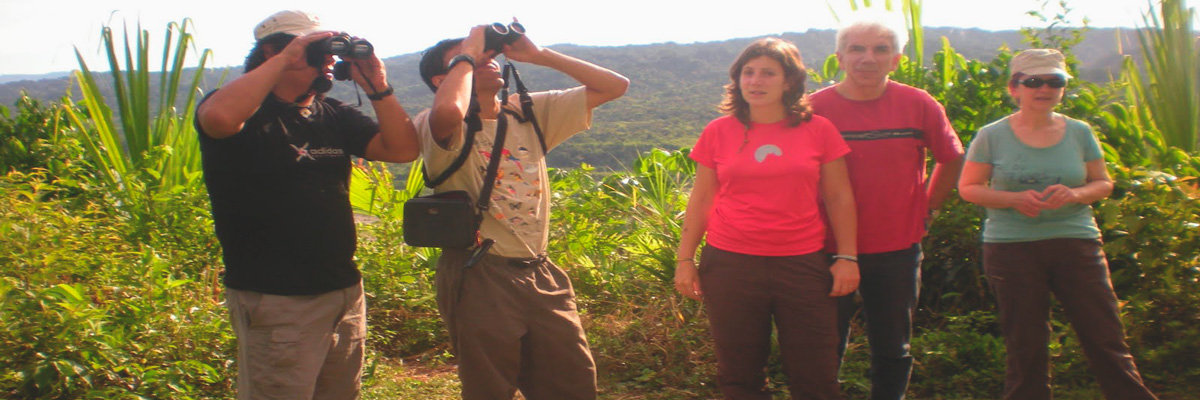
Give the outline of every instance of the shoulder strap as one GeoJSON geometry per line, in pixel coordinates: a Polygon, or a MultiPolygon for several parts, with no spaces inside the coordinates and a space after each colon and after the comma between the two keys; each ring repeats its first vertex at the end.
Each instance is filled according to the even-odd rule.
{"type": "Polygon", "coordinates": [[[430,188],[434,188],[442,183],[446,180],[464,164],[473,146],[475,134],[482,129],[482,124],[478,115],[479,106],[472,93],[472,97],[467,115],[464,119],[466,126],[466,130],[461,150],[452,163],[435,178],[430,179],[426,165],[422,162],[421,170],[426,186],[430,188]]]}
{"type": "MultiPolygon", "coordinates": [[[[508,120],[502,111],[497,119],[496,133],[482,187],[476,202],[477,211],[476,216],[476,227],[480,226],[483,216],[487,214],[490,203],[490,197],[495,185],[500,161],[503,157],[504,145],[507,134],[508,120]]],[[[501,89],[501,100],[500,109],[503,110],[508,104],[508,77],[511,67],[511,63],[504,68],[503,75],[504,84],[501,89]]]]}
{"type": "Polygon", "coordinates": [[[528,91],[515,67],[509,61],[505,67],[506,71],[511,68],[513,79],[516,85],[522,112],[525,116],[519,119],[523,122],[531,122],[537,135],[544,155],[548,152],[548,150],[543,133],[533,111],[533,101],[528,91]]]}

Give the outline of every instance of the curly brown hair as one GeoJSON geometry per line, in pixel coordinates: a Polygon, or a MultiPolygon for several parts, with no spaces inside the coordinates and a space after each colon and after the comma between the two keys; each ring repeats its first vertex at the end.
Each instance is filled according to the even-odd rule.
{"type": "Polygon", "coordinates": [[[730,83],[725,85],[725,95],[718,107],[719,111],[728,115],[732,115],[745,125],[750,125],[749,105],[742,95],[739,82],[742,69],[749,61],[759,57],[766,56],[779,62],[783,68],[788,89],[784,93],[782,97],[790,127],[811,119],[812,109],[805,92],[805,85],[807,74],[798,48],[790,42],[779,38],[769,37],[754,41],[742,52],[730,68],[730,83]]]}

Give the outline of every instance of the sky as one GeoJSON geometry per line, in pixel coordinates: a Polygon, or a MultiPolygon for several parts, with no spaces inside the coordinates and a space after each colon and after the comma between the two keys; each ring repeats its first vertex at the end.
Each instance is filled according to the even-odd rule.
{"type": "MultiPolygon", "coordinates": [[[[108,70],[100,38],[101,27],[112,26],[119,42],[123,25],[133,32],[139,24],[149,33],[152,46],[161,46],[169,23],[191,18],[196,48],[214,52],[208,67],[240,66],[253,44],[253,27],[267,16],[282,9],[302,9],[318,15],[324,26],[370,40],[382,58],[421,51],[442,38],[465,36],[472,25],[521,20],[531,40],[543,46],[566,43],[593,46],[613,46],[669,42],[692,43],[839,27],[835,14],[846,20],[851,15],[850,0],[771,0],[745,3],[724,1],[630,0],[509,0],[501,1],[457,0],[335,1],[215,0],[182,2],[173,0],[0,0],[0,37],[8,38],[0,48],[0,75],[51,73],[79,69],[74,50],[78,49],[91,70],[108,70]]],[[[1046,14],[1061,12],[1058,0],[923,0],[923,24],[928,27],[959,27],[989,30],[1013,30],[1025,27],[1042,27],[1046,24],[1026,14],[1031,10],[1044,10],[1046,14]]],[[[1148,8],[1148,0],[1067,0],[1071,25],[1081,25],[1086,16],[1091,27],[1132,27],[1145,25],[1142,16],[1148,8]]],[[[1186,0],[1190,8],[1199,0],[1186,0]]],[[[189,60],[198,60],[198,55],[189,55],[189,60]]],[[[162,57],[159,49],[151,57],[162,57]]],[[[873,1],[878,8],[884,0],[873,1]]]]}

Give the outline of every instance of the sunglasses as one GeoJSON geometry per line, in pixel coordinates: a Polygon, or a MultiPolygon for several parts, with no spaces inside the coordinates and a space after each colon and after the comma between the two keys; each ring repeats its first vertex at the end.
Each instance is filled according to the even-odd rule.
{"type": "Polygon", "coordinates": [[[1019,81],[1020,84],[1028,88],[1036,89],[1042,87],[1043,85],[1047,85],[1051,88],[1055,88],[1056,89],[1066,87],[1067,82],[1064,78],[1057,77],[1046,79],[1035,77],[1031,77],[1019,81]]]}

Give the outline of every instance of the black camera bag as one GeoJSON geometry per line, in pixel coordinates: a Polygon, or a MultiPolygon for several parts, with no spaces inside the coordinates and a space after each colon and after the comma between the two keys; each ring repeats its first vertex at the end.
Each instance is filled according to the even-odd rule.
{"type": "Polygon", "coordinates": [[[475,244],[477,228],[476,217],[472,200],[466,191],[456,190],[425,196],[414,197],[404,204],[403,217],[404,240],[408,245],[417,247],[468,248],[475,244]]]}

